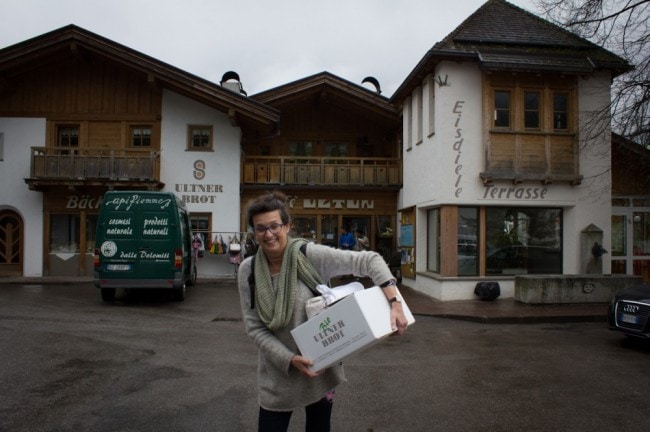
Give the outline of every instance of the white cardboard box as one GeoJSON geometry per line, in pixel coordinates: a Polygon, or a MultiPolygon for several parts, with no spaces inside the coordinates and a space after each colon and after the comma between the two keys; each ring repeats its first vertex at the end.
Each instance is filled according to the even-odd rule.
{"type": "MultiPolygon", "coordinates": [[[[300,351],[301,355],[314,361],[310,369],[317,371],[323,370],[349,356],[371,346],[394,332],[391,328],[390,321],[390,306],[385,295],[380,287],[375,286],[349,295],[330,306],[301,325],[292,330],[291,333],[300,351]]],[[[402,304],[409,326],[416,321],[402,298],[402,304]]]]}

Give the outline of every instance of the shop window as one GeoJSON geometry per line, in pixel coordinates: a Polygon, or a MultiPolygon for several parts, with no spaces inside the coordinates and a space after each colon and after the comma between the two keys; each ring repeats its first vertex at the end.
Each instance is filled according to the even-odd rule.
{"type": "Polygon", "coordinates": [[[562,274],[562,213],[561,209],[543,208],[497,208],[487,207],[486,212],[486,275],[548,274],[562,274]]]}
{"type": "Polygon", "coordinates": [[[292,237],[299,238],[303,238],[311,240],[316,241],[317,235],[316,217],[308,217],[292,217],[292,230],[290,234],[292,237]]]}
{"type": "Polygon", "coordinates": [[[321,244],[334,247],[338,247],[338,217],[334,215],[322,215],[321,218],[321,244]]]}
{"type": "Polygon", "coordinates": [[[611,215],[611,222],[612,237],[611,246],[611,257],[623,257],[627,255],[627,217],[624,215],[611,215]]]}
{"type": "Polygon", "coordinates": [[[478,222],[478,208],[474,207],[458,207],[457,237],[457,266],[458,276],[473,276],[478,275],[479,268],[478,265],[479,261],[478,250],[479,227],[478,222]]]}
{"type": "Polygon", "coordinates": [[[98,215],[86,215],[86,250],[85,248],[86,253],[94,253],[95,245],[95,239],[97,227],[98,215]]]}
{"type": "Polygon", "coordinates": [[[438,273],[440,273],[441,263],[440,256],[441,258],[441,252],[440,223],[441,221],[439,208],[428,210],[427,215],[427,271],[438,273]]]}
{"type": "Polygon", "coordinates": [[[152,141],[152,128],[149,126],[132,126],[131,129],[131,146],[133,147],[144,148],[151,147],[152,141]]]}
{"type": "Polygon", "coordinates": [[[394,225],[394,219],[392,216],[384,215],[380,215],[376,217],[377,228],[376,251],[383,257],[386,262],[390,262],[392,257],[395,252],[393,249],[394,225]]]}
{"type": "Polygon", "coordinates": [[[211,235],[211,221],[212,213],[192,213],[189,217],[192,231],[195,236],[198,237],[201,243],[200,249],[204,251],[208,248],[209,244],[209,240],[211,235]]]}
{"type": "Polygon", "coordinates": [[[78,215],[68,214],[55,214],[50,216],[50,253],[79,253],[80,224],[78,215]]]}
{"type": "Polygon", "coordinates": [[[213,149],[213,126],[197,125],[190,125],[188,128],[188,150],[204,151],[213,149]]]}
{"type": "Polygon", "coordinates": [[[635,211],[632,218],[633,224],[632,238],[633,248],[633,256],[650,256],[650,212],[639,212],[635,211]]]}

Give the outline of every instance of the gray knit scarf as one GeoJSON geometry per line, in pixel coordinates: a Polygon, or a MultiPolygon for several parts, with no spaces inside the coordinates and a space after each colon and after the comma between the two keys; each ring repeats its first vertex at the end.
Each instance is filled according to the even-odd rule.
{"type": "Polygon", "coordinates": [[[300,251],[300,247],[308,241],[301,239],[289,239],[283,257],[277,292],[274,292],[272,280],[267,259],[261,248],[257,252],[255,262],[255,272],[256,290],[255,297],[258,313],[261,319],[268,328],[275,331],[288,325],[292,317],[297,288],[298,279],[304,282],[312,291],[316,292],[316,285],[323,283],[321,277],[306,256],[300,251]]]}

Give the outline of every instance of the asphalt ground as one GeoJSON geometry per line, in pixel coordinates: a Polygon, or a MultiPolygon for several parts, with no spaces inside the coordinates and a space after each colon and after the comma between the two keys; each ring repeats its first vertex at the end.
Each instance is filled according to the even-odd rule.
{"type": "MultiPolygon", "coordinates": [[[[114,304],[102,303],[99,293],[89,280],[36,279],[28,280],[0,279],[0,378],[0,431],[23,432],[57,432],[80,431],[113,432],[207,431],[234,432],[255,430],[257,350],[244,333],[235,281],[202,282],[189,290],[185,302],[174,302],[170,293],[147,290],[118,294],[114,304]]],[[[650,383],[646,368],[650,347],[634,345],[619,333],[609,331],[605,322],[558,323],[559,319],[581,321],[604,320],[603,305],[587,305],[591,312],[572,307],[520,305],[511,300],[438,302],[404,288],[403,294],[417,315],[416,324],[400,337],[391,337],[346,361],[347,382],[337,389],[333,431],[389,432],[438,431],[591,431],[598,430],[645,431],[649,404],[643,393],[650,383]]],[[[304,430],[304,413],[298,409],[289,431],[304,430]]]]}
{"type": "MultiPolygon", "coordinates": [[[[440,301],[407,287],[400,287],[400,291],[409,307],[414,315],[437,317],[489,323],[541,323],[564,322],[591,322],[606,321],[608,303],[536,304],[528,304],[516,301],[512,298],[499,298],[493,301],[469,300],[440,301]]],[[[0,285],[4,283],[15,284],[54,284],[91,283],[93,278],[83,277],[6,277],[0,279],[0,285]]],[[[209,283],[223,282],[228,283],[234,283],[233,277],[223,279],[209,279],[209,283]]]]}

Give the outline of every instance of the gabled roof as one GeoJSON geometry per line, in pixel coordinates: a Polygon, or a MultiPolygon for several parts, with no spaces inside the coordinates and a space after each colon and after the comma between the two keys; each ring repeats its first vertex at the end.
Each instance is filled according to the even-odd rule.
{"type": "Polygon", "coordinates": [[[158,82],[163,87],[184,95],[228,114],[231,119],[271,126],[279,121],[279,114],[276,110],[230,90],[108,39],[74,25],[69,25],[0,50],[0,79],[7,82],[13,77],[32,69],[44,67],[50,62],[54,62],[61,52],[72,52],[82,55],[90,53],[97,55],[136,71],[140,71],[152,84],[158,82]]]}
{"type": "MultiPolygon", "coordinates": [[[[381,116],[394,120],[398,119],[398,114],[394,106],[390,104],[388,99],[380,94],[378,89],[374,91],[324,71],[257,94],[250,96],[256,101],[276,107],[285,105],[317,95],[327,95],[327,97],[336,98],[363,110],[369,110],[381,116]]],[[[376,80],[370,77],[366,79],[371,82],[376,80]]]]}
{"type": "Polygon", "coordinates": [[[436,64],[443,60],[461,60],[478,62],[483,70],[507,70],[527,72],[541,72],[545,71],[574,74],[590,73],[599,70],[609,70],[616,76],[633,68],[624,59],[560,27],[503,0],[489,0],[471,15],[444,39],[433,46],[406,79],[391,98],[392,101],[404,99],[417,86],[426,75],[434,70],[436,64]]]}

